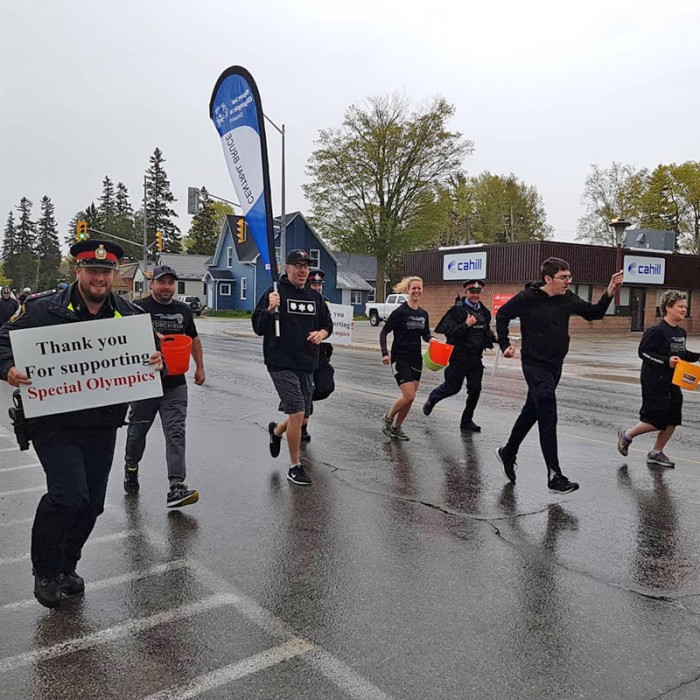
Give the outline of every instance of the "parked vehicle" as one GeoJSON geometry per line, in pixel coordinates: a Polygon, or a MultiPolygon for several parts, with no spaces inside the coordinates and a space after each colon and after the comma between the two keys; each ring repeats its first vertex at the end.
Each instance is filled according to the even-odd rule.
{"type": "Polygon", "coordinates": [[[180,295],[175,297],[177,301],[188,304],[195,315],[199,317],[203,310],[203,306],[201,301],[198,296],[180,295]]]}
{"type": "Polygon", "coordinates": [[[378,326],[381,321],[385,321],[393,311],[406,301],[408,297],[404,294],[389,294],[385,303],[372,302],[368,302],[365,307],[365,316],[368,317],[372,326],[378,326]]]}

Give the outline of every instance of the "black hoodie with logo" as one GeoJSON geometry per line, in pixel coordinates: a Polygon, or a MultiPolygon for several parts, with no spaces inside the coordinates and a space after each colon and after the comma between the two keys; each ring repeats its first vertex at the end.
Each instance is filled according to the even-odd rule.
{"type": "Polygon", "coordinates": [[[508,324],[515,318],[520,318],[522,341],[521,354],[523,363],[555,368],[560,367],[569,349],[569,320],[572,315],[577,315],[589,321],[602,319],[612,300],[605,292],[596,304],[584,301],[568,289],[564,295],[550,296],[541,289],[543,281],[529,284],[500,308],[496,316],[496,325],[499,347],[504,351],[509,345],[508,324]]]}
{"type": "Polygon", "coordinates": [[[280,320],[280,337],[275,336],[275,315],[268,313],[269,295],[274,291],[272,286],[267,289],[258,302],[252,316],[252,325],[255,333],[264,337],[263,345],[264,361],[270,371],[288,369],[312,372],[319,364],[319,345],[315,345],[307,340],[309,333],[320,330],[326,330],[329,336],[333,329],[333,322],[327,305],[319,293],[309,288],[299,288],[292,284],[286,275],[281,275],[278,284],[278,292],[280,296],[279,316],[280,320]]]}

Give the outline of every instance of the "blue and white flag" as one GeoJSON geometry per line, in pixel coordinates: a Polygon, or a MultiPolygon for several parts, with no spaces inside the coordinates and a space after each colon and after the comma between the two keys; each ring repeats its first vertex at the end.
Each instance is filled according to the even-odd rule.
{"type": "Polygon", "coordinates": [[[210,116],[220,136],[229,172],[248,227],[272,280],[276,281],[278,276],[275,250],[269,169],[263,110],[257,86],[249,72],[240,66],[232,66],[224,71],[217,81],[211,99],[209,109],[210,116]]]}

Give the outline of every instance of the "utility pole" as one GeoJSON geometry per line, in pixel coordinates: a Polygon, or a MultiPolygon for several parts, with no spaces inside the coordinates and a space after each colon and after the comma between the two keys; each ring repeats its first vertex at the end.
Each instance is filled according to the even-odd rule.
{"type": "Polygon", "coordinates": [[[148,248],[147,241],[147,208],[146,204],[147,184],[147,177],[148,176],[144,175],[144,184],[143,207],[143,248],[142,253],[144,268],[144,275],[146,271],[147,259],[147,252],[148,248]]]}

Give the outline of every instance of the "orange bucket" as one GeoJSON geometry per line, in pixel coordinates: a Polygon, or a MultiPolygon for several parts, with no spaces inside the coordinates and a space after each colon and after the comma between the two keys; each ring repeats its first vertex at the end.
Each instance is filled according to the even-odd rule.
{"type": "Polygon", "coordinates": [[[432,362],[438,365],[444,366],[448,365],[454,346],[446,343],[442,343],[434,339],[430,341],[428,351],[430,359],[432,362]]]}
{"type": "Polygon", "coordinates": [[[675,367],[672,382],[682,388],[689,390],[695,390],[700,380],[700,367],[694,364],[681,360],[679,360],[675,367]]]}
{"type": "Polygon", "coordinates": [[[173,335],[166,335],[161,338],[161,351],[168,369],[168,375],[180,375],[184,374],[188,371],[192,344],[192,338],[186,335],[178,334],[173,335]]]}

